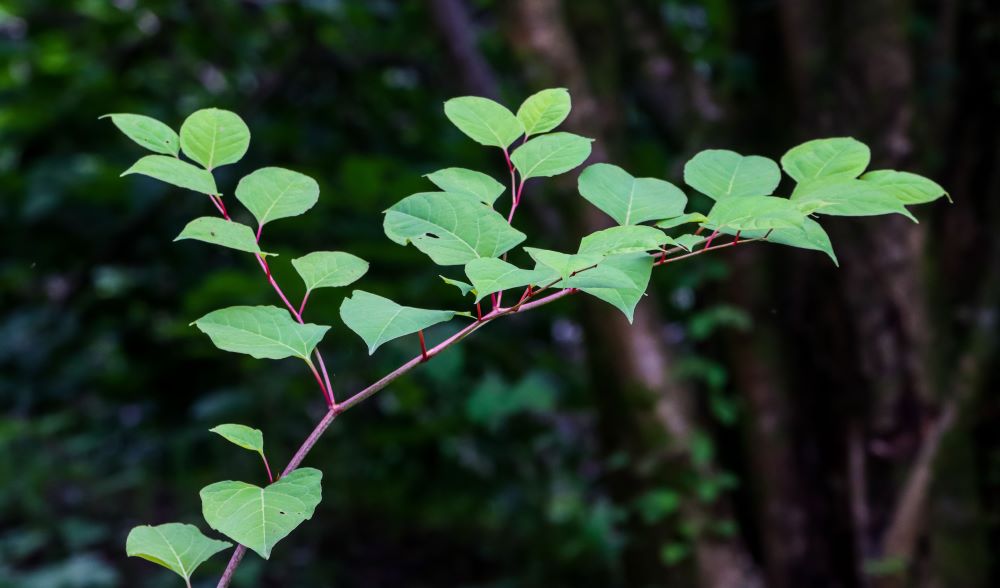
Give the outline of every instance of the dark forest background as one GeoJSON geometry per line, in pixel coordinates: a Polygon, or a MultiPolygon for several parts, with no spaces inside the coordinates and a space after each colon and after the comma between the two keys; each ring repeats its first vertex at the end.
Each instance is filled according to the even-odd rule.
{"type": "MultiPolygon", "coordinates": [[[[1000,380],[996,345],[1000,292],[1000,4],[989,0],[507,0],[257,0],[1,0],[0,25],[0,588],[171,587],[178,578],[123,553],[130,526],[178,520],[208,528],[201,519],[197,489],[218,479],[260,480],[260,463],[206,432],[221,421],[263,428],[272,462],[284,463],[325,408],[313,382],[297,362],[262,362],[219,352],[187,323],[219,306],[274,303],[254,264],[225,250],[171,241],[189,218],[213,212],[207,199],[134,176],[118,177],[141,153],[100,114],[135,111],[178,125],[193,110],[214,105],[241,113],[254,134],[246,159],[217,173],[224,192],[256,167],[279,164],[317,177],[323,194],[311,214],[269,228],[277,277],[299,295],[289,258],[316,249],[346,249],[373,262],[363,287],[408,304],[439,308],[466,305],[424,257],[383,237],[380,211],[428,185],[421,175],[454,164],[505,176],[502,158],[464,138],[442,115],[442,101],[463,93],[495,97],[513,108],[540,87],[566,86],[575,100],[568,128],[598,140],[593,158],[680,183],[683,163],[700,148],[718,147],[775,158],[805,138],[852,135],[872,146],[874,167],[914,170],[944,184],[954,200],[916,208],[920,224],[897,218],[829,220],[840,268],[822,254],[762,245],[705,256],[659,271],[631,326],[609,305],[574,299],[489,327],[337,421],[306,463],[324,471],[324,499],[315,517],[276,549],[269,563],[248,555],[236,586],[383,587],[919,587],[968,588],[1000,586],[1000,380]]],[[[313,320],[335,325],[324,346],[342,398],[416,353],[412,337],[388,345],[371,358],[336,316],[343,291],[325,291],[312,300],[313,320]]],[[[596,220],[569,180],[529,185],[523,222],[543,247],[568,248],[596,220]]],[[[207,587],[226,561],[219,555],[198,574],[207,587]]]]}

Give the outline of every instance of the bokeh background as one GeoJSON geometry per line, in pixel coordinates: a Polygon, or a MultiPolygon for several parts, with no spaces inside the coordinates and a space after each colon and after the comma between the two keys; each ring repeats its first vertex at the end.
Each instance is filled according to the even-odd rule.
{"type": "MultiPolygon", "coordinates": [[[[251,259],[229,251],[172,239],[189,218],[214,212],[203,197],[134,176],[117,176],[143,153],[99,115],[110,112],[143,112],[175,126],[196,108],[215,106],[240,112],[254,133],[248,156],[216,174],[224,192],[257,166],[282,165],[316,176],[322,188],[321,202],[303,218],[269,224],[266,247],[281,254],[274,271],[296,299],[302,292],[287,259],[315,249],[347,249],[373,263],[362,287],[418,307],[467,307],[424,256],[383,237],[380,210],[429,185],[420,175],[455,164],[505,176],[500,154],[475,145],[446,122],[441,102],[463,93],[496,97],[512,108],[543,86],[569,87],[576,107],[567,128],[598,139],[595,159],[614,161],[635,173],[680,181],[683,162],[702,147],[728,148],[775,158],[807,137],[853,135],[872,145],[875,166],[917,171],[946,186],[954,200],[915,208],[920,224],[897,218],[827,220],[841,267],[820,254],[766,245],[729,250],[659,270],[631,328],[613,308],[577,297],[489,327],[337,421],[306,462],[324,472],[324,499],[315,517],[277,547],[269,563],[248,555],[236,586],[383,587],[983,587],[1000,585],[1000,404],[996,341],[1000,286],[1000,4],[987,0],[426,0],[2,0],[0,18],[0,584],[5,588],[171,587],[181,583],[168,572],[124,555],[124,537],[132,525],[182,520],[202,527],[197,489],[218,479],[262,480],[258,461],[206,431],[222,421],[261,427],[273,464],[285,463],[324,408],[319,392],[298,361],[265,362],[217,351],[187,323],[220,306],[276,302],[251,259]]],[[[310,320],[334,325],[323,346],[342,398],[416,353],[413,337],[397,341],[370,357],[336,315],[343,292],[326,290],[312,297],[310,320]]],[[[567,249],[597,220],[568,180],[529,183],[521,224],[537,246],[567,249]]],[[[218,555],[199,572],[200,586],[212,586],[226,559],[218,555]]]]}

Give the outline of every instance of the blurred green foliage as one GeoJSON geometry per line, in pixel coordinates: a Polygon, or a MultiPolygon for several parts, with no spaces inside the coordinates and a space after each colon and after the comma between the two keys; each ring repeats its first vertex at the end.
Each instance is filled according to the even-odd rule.
{"type": "MultiPolygon", "coordinates": [[[[0,401],[0,585],[4,588],[83,588],[176,585],[170,575],[124,557],[124,536],[132,525],[177,520],[202,526],[196,489],[220,478],[261,480],[260,461],[215,443],[207,429],[221,422],[241,422],[264,430],[273,462],[286,460],[322,409],[321,397],[297,362],[257,362],[217,352],[187,324],[195,317],[225,305],[271,303],[271,292],[245,257],[190,242],[170,243],[187,219],[212,212],[206,199],[140,177],[117,178],[139,154],[100,114],[140,112],[177,126],[187,113],[209,105],[238,111],[254,134],[246,159],[217,173],[222,192],[231,195],[238,177],[264,165],[283,165],[318,178],[322,195],[316,209],[298,222],[268,227],[267,245],[282,255],[274,273],[297,296],[301,287],[286,260],[314,249],[346,249],[373,262],[364,286],[408,305],[441,300],[441,307],[466,304],[413,249],[396,246],[381,236],[381,211],[404,195],[428,187],[421,174],[455,164],[503,175],[503,167],[449,126],[439,107],[445,98],[461,93],[421,3],[351,0],[208,2],[161,0],[7,0],[0,5],[0,203],[5,249],[0,265],[0,401]]],[[[674,514],[685,495],[706,498],[726,486],[710,481],[659,490],[633,505],[613,503],[602,481],[615,464],[596,447],[590,388],[580,364],[586,357],[570,304],[496,327],[439,358],[338,423],[308,460],[325,473],[324,499],[315,518],[278,550],[265,570],[253,556],[239,571],[245,585],[284,585],[282,577],[310,586],[467,586],[610,585],[620,575],[621,523],[635,507],[652,525],[674,514]]],[[[318,290],[312,298],[311,320],[335,325],[326,347],[340,398],[414,354],[414,341],[393,342],[372,358],[337,319],[338,294],[318,290]]],[[[680,334],[687,319],[699,338],[744,321],[736,312],[693,313],[692,292],[704,278],[688,273],[678,285],[678,303],[671,306],[680,334]]],[[[714,59],[708,27],[724,32],[732,23],[682,25],[683,42],[714,59]]],[[[664,172],[665,152],[641,139],[634,146],[638,171],[664,172]]],[[[498,30],[486,30],[481,45],[502,70],[516,71],[498,30]]],[[[717,383],[719,368],[689,358],[685,372],[717,383]]],[[[664,558],[675,562],[688,553],[682,535],[663,549],[664,558]]],[[[515,73],[508,89],[518,97],[528,89],[515,73]]],[[[222,557],[205,564],[202,579],[221,569],[222,557]]]]}

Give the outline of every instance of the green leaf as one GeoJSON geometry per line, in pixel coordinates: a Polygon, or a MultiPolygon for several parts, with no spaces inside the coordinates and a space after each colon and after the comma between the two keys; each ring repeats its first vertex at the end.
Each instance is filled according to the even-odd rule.
{"type": "Polygon", "coordinates": [[[264,446],[263,435],[261,431],[241,424],[222,424],[208,430],[221,436],[230,442],[240,447],[256,452],[263,457],[264,455],[264,446]]]}
{"type": "Polygon", "coordinates": [[[482,257],[498,257],[526,239],[523,233],[511,227],[499,213],[465,196],[443,192],[416,193],[405,198],[386,211],[384,222],[385,233],[392,241],[404,245],[410,242],[439,265],[463,265],[474,259],[482,257]]]}
{"type": "Polygon", "coordinates": [[[484,258],[470,261],[465,267],[465,271],[472,283],[477,295],[476,302],[478,302],[488,295],[505,290],[520,287],[539,284],[553,273],[543,270],[531,270],[519,268],[505,261],[494,258],[484,258]]]}
{"type": "Polygon", "coordinates": [[[176,523],[168,523],[155,526],[144,525],[135,527],[130,531],[126,540],[126,552],[129,557],[139,557],[165,567],[182,577],[189,586],[191,576],[197,568],[215,554],[232,547],[232,543],[208,538],[196,527],[192,525],[176,523]]]}
{"type": "Polygon", "coordinates": [[[188,223],[174,241],[192,239],[251,253],[266,254],[260,250],[252,228],[242,224],[216,217],[199,217],[188,223]]]}
{"type": "Polygon", "coordinates": [[[561,278],[566,279],[572,274],[593,266],[602,260],[604,254],[596,253],[568,254],[550,250],[528,247],[523,248],[537,263],[552,270],[561,278]]]}
{"type": "Polygon", "coordinates": [[[567,90],[563,88],[555,88],[540,91],[527,98],[519,108],[516,116],[523,126],[527,136],[551,131],[565,120],[571,109],[571,99],[567,90]]]}
{"type": "Polygon", "coordinates": [[[617,255],[606,258],[596,267],[580,274],[567,283],[567,287],[577,287],[584,292],[611,304],[624,313],[630,323],[633,321],[635,307],[646,291],[653,266],[653,257],[642,252],[617,255]],[[609,287],[590,286],[583,282],[573,283],[576,279],[605,280],[616,285],[609,287]]]}
{"type": "Polygon", "coordinates": [[[913,173],[890,170],[873,170],[861,176],[860,180],[880,186],[906,205],[929,203],[943,196],[948,196],[947,192],[937,183],[929,179],[913,173]]]}
{"type": "Polygon", "coordinates": [[[450,193],[470,196],[490,207],[503,192],[506,187],[488,175],[480,172],[462,168],[453,167],[436,171],[426,176],[429,180],[442,190],[450,193]]]}
{"type": "Polygon", "coordinates": [[[214,344],[222,350],[247,354],[255,358],[280,359],[290,357],[297,357],[309,362],[309,357],[330,326],[298,323],[284,310],[271,306],[234,306],[209,313],[192,323],[209,336],[214,344]]]}
{"type": "MultiPolygon", "coordinates": [[[[774,229],[766,239],[769,242],[810,250],[820,251],[828,255],[835,265],[839,264],[828,235],[818,222],[807,218],[801,227],[774,229]]],[[[763,237],[766,231],[751,232],[742,234],[747,238],[763,237]]]]}
{"type": "Polygon", "coordinates": [[[728,198],[717,201],[709,213],[707,223],[713,228],[727,227],[737,230],[772,229],[801,226],[807,214],[786,198],[762,196],[747,196],[739,198],[728,198]]]}
{"type": "Polygon", "coordinates": [[[675,244],[690,252],[696,246],[707,239],[703,236],[691,234],[686,234],[674,238],[674,244],[675,244]]]}
{"type": "Polygon", "coordinates": [[[632,225],[647,221],[672,217],[682,214],[688,200],[681,190],[669,182],[653,178],[635,178],[620,167],[608,164],[598,163],[587,167],[578,179],[578,188],[581,195],[611,217],[621,225],[632,225]]]}
{"type": "Polygon", "coordinates": [[[863,172],[870,162],[870,150],[866,145],[852,138],[843,137],[812,140],[790,149],[781,159],[781,164],[786,173],[799,183],[827,176],[845,176],[849,178],[856,178],[863,172]]]}
{"type": "Polygon", "coordinates": [[[141,174],[183,188],[206,194],[218,194],[214,178],[211,173],[181,160],[165,155],[150,155],[142,158],[120,175],[141,174]]]}
{"type": "Polygon", "coordinates": [[[915,218],[905,207],[903,202],[887,189],[875,183],[842,176],[837,176],[804,182],[799,184],[792,193],[791,200],[800,208],[808,213],[812,213],[839,216],[871,216],[894,213],[901,214],[916,222],[915,218]]]}
{"type": "Polygon", "coordinates": [[[368,344],[370,356],[383,344],[394,339],[420,331],[434,325],[450,320],[456,313],[451,311],[419,309],[400,305],[389,299],[360,290],[355,290],[350,297],[345,299],[340,308],[340,315],[345,324],[368,344]]]}
{"type": "Polygon", "coordinates": [[[635,226],[622,226],[601,230],[584,237],[581,241],[578,253],[583,254],[598,254],[604,256],[616,254],[655,250],[664,244],[671,243],[672,239],[664,234],[662,230],[647,226],[637,225],[635,226]]]}
{"type": "Polygon", "coordinates": [[[141,146],[151,151],[162,154],[177,156],[179,152],[179,138],[176,132],[167,125],[153,118],[143,115],[120,113],[103,115],[99,118],[110,118],[114,125],[128,137],[141,146]]]}
{"type": "Polygon", "coordinates": [[[447,118],[466,135],[482,145],[506,148],[524,133],[523,125],[507,108],[487,98],[468,96],[450,99],[444,103],[444,110],[447,118]]]}
{"type": "Polygon", "coordinates": [[[209,170],[239,161],[248,150],[250,139],[250,131],[244,121],[233,112],[213,108],[197,110],[185,120],[180,131],[180,143],[185,155],[209,170]]]}
{"type": "Polygon", "coordinates": [[[264,488],[239,481],[225,481],[212,484],[203,488],[200,493],[204,518],[212,528],[268,559],[274,546],[303,522],[311,518],[316,507],[321,500],[321,472],[313,468],[300,468],[264,488]]]}
{"type": "Polygon", "coordinates": [[[689,213],[683,215],[657,222],[654,226],[664,229],[674,228],[683,224],[692,223],[703,223],[708,220],[708,217],[700,213],[689,213]]]}
{"type": "Polygon", "coordinates": [[[475,291],[472,285],[462,281],[449,278],[448,277],[439,275],[439,276],[446,284],[451,285],[457,288],[461,291],[462,296],[468,295],[471,292],[475,291]]]}
{"type": "Polygon", "coordinates": [[[537,137],[530,140],[516,149],[511,155],[511,160],[521,175],[522,181],[536,177],[551,177],[569,171],[583,163],[591,153],[591,145],[592,139],[582,137],[571,133],[560,132],[537,137]]]}
{"type": "Polygon", "coordinates": [[[702,193],[716,200],[729,197],[758,196],[770,196],[781,181],[781,172],[777,164],[769,158],[758,156],[745,156],[729,150],[706,150],[699,153],[684,166],[684,179],[687,184],[702,193]]]}
{"type": "Polygon", "coordinates": [[[311,291],[317,288],[346,286],[360,279],[369,269],[369,263],[352,254],[341,252],[319,251],[291,260],[292,265],[302,278],[307,291],[311,291]]]}
{"type": "Polygon", "coordinates": [[[256,218],[260,226],[273,220],[301,215],[315,205],[319,196],[319,185],[313,178],[297,172],[277,167],[267,167],[255,171],[241,179],[235,191],[236,197],[256,218]]]}

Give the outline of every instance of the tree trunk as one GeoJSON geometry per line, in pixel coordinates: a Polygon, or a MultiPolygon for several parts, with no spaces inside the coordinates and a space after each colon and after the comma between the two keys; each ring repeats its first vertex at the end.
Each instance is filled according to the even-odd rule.
{"type": "MultiPolygon", "coordinates": [[[[616,485],[619,501],[626,503],[671,475],[661,471],[678,468],[678,455],[690,467],[698,467],[686,460],[686,450],[699,425],[691,390],[671,377],[671,352],[661,337],[654,291],[637,308],[632,326],[619,312],[599,302],[587,301],[585,330],[591,352],[590,363],[594,380],[598,383],[599,416],[605,445],[609,453],[624,451],[637,466],[624,473],[616,485]]],[[[538,68],[534,75],[547,83],[567,87],[574,99],[574,110],[566,125],[570,130],[596,139],[592,160],[607,161],[607,149],[618,129],[618,108],[597,96],[588,73],[598,66],[583,67],[577,46],[566,24],[562,4],[557,0],[520,0],[515,3],[515,45],[524,48],[528,65],[538,68]]],[[[739,540],[716,537],[702,532],[695,540],[694,549],[697,584],[709,588],[744,588],[761,584],[751,558],[739,540]]],[[[637,527],[625,556],[627,586],[668,586],[676,573],[660,563],[659,552],[667,537],[637,527]]],[[[579,222],[579,232],[585,234],[608,226],[608,220],[597,210],[587,206],[579,222]]],[[[692,502],[685,514],[697,525],[705,523],[713,515],[692,502]]],[[[701,476],[711,474],[712,465],[702,466],[701,476]]],[[[723,500],[716,512],[729,512],[723,500]]],[[[607,51],[608,44],[601,44],[602,51],[607,51]]]]}

